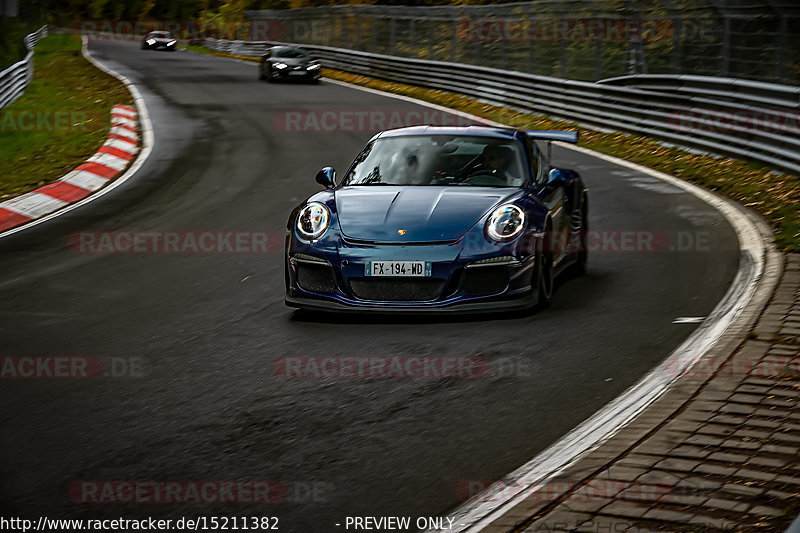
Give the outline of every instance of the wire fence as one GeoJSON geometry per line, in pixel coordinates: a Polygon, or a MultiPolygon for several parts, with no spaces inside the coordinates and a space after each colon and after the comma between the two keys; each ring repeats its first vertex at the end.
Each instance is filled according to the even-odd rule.
{"type": "Polygon", "coordinates": [[[731,77],[800,85],[800,3],[795,0],[569,0],[540,0],[533,2],[506,4],[421,7],[366,5],[348,5],[279,10],[248,11],[249,27],[238,37],[253,41],[281,41],[330,46],[404,57],[464,63],[569,79],[591,81],[632,74],[690,74],[731,77]]]}
{"type": "Polygon", "coordinates": [[[34,70],[33,61],[33,49],[39,41],[47,35],[47,25],[23,38],[27,53],[24,59],[12,65],[0,73],[0,109],[5,108],[16,100],[23,92],[32,79],[34,70]]]}

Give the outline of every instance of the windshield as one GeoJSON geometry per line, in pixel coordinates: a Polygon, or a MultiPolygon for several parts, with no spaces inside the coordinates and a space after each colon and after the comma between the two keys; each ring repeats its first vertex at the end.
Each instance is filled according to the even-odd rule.
{"type": "Polygon", "coordinates": [[[169,32],[163,31],[160,31],[156,32],[152,32],[147,36],[150,38],[169,38],[170,35],[169,32]]]}
{"type": "Polygon", "coordinates": [[[359,156],[344,181],[344,185],[451,185],[509,187],[519,187],[525,184],[527,176],[519,143],[490,137],[434,135],[419,135],[382,138],[370,143],[359,156]]]}
{"type": "Polygon", "coordinates": [[[295,48],[277,48],[273,50],[273,57],[294,58],[305,58],[309,57],[309,54],[303,50],[295,48]]]}

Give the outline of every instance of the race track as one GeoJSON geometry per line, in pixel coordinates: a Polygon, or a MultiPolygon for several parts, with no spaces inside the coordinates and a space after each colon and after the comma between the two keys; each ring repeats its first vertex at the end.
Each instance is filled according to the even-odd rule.
{"type": "Polygon", "coordinates": [[[21,516],[82,517],[279,516],[281,531],[334,531],[347,515],[441,516],[459,504],[462,481],[496,479],[520,466],[638,380],[686,338],[697,325],[672,323],[678,317],[705,317],[725,293],[739,266],[736,235],[720,214],[691,195],[648,176],[560,148],[554,149],[555,163],[580,170],[591,191],[591,229],[611,235],[622,229],[670,236],[669,246],[656,252],[599,250],[590,257],[590,275],[562,283],[549,310],[525,316],[442,319],[327,319],[296,315],[283,305],[283,257],[280,245],[269,253],[127,254],[77,253],[67,242],[76,232],[137,231],[266,231],[282,237],[289,211],[306,196],[320,189],[313,176],[325,164],[344,171],[371,134],[367,131],[287,131],[275,117],[298,111],[409,111],[417,105],[334,84],[268,84],[256,80],[256,65],[188,52],[142,52],[135,43],[96,42],[89,47],[96,58],[134,81],[145,98],[155,130],[155,149],[136,177],[94,203],[0,241],[0,356],[82,356],[138,362],[144,374],[92,379],[2,379],[0,385],[3,423],[0,438],[0,496],[7,513],[21,516]],[[275,480],[291,488],[317,482],[317,497],[293,494],[277,505],[73,504],[69,486],[85,480],[275,480]],[[492,373],[479,379],[287,380],[276,374],[272,365],[280,356],[479,356],[491,361],[492,373]]]}

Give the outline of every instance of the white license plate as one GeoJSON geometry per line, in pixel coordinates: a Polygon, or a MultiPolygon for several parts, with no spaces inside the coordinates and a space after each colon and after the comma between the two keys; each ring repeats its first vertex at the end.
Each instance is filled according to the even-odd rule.
{"type": "Polygon", "coordinates": [[[290,70],[289,75],[292,76],[306,75],[306,71],[291,71],[290,70]]]}
{"type": "Polygon", "coordinates": [[[431,276],[431,263],[423,261],[371,261],[366,264],[365,272],[366,276],[385,277],[427,277],[431,276]]]}

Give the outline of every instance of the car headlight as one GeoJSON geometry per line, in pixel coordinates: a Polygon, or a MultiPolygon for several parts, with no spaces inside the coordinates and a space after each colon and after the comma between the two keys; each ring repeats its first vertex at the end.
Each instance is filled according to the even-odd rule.
{"type": "Polygon", "coordinates": [[[275,64],[274,67],[278,69],[284,69],[288,67],[288,65],[284,63],[279,62],[275,64]]]}
{"type": "Polygon", "coordinates": [[[167,46],[172,46],[176,44],[176,40],[172,40],[167,43],[167,46]]]}
{"type": "Polygon", "coordinates": [[[509,204],[497,208],[491,215],[486,222],[485,231],[488,238],[496,242],[507,242],[513,240],[521,234],[524,228],[525,222],[525,214],[523,210],[517,206],[509,204]]]}
{"type": "Polygon", "coordinates": [[[307,70],[312,70],[317,69],[321,66],[318,64],[312,64],[307,66],[307,70]]]}
{"type": "Polygon", "coordinates": [[[328,209],[324,204],[317,202],[311,202],[302,208],[298,214],[296,226],[301,237],[311,240],[316,239],[322,236],[328,228],[330,220],[330,213],[328,209]]]}
{"type": "Polygon", "coordinates": [[[157,42],[153,39],[149,39],[145,42],[150,45],[156,44],[154,43],[157,42]]]}

